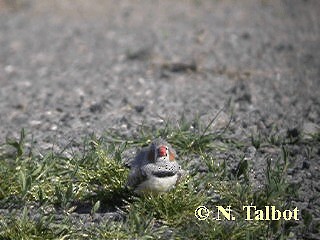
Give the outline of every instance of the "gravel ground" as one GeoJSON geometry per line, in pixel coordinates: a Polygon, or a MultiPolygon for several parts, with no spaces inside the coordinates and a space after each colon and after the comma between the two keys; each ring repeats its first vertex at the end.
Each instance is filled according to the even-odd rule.
{"type": "MultiPolygon", "coordinates": [[[[141,123],[148,125],[159,125],[168,119],[174,122],[183,115],[189,120],[198,115],[203,122],[209,121],[223,106],[228,105],[215,123],[217,128],[227,125],[233,110],[232,125],[235,137],[240,140],[247,139],[253,134],[270,132],[273,125],[277,125],[279,134],[294,136],[303,133],[319,133],[320,121],[320,0],[283,0],[275,1],[257,0],[149,1],[145,0],[133,1],[126,0],[120,1],[62,1],[18,0],[12,1],[0,0],[0,135],[2,143],[6,137],[18,136],[22,127],[32,134],[39,152],[51,148],[53,144],[58,148],[94,132],[99,136],[104,130],[113,128],[125,134],[133,134],[141,123]]],[[[316,222],[320,219],[319,189],[320,145],[315,143],[309,153],[304,145],[291,145],[292,160],[291,179],[303,185],[297,205],[312,213],[316,222]]],[[[257,162],[255,167],[259,169],[261,156],[252,147],[247,150],[253,154],[252,160],[257,162]]],[[[317,239],[317,232],[312,232],[307,236],[317,239]]],[[[265,149],[268,154],[278,154],[269,149],[265,149]]]]}

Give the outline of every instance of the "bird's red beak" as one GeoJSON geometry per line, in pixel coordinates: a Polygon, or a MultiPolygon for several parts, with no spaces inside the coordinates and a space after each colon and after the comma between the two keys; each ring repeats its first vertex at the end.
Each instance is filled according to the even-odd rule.
{"type": "Polygon", "coordinates": [[[166,150],[167,150],[165,146],[161,146],[160,148],[159,146],[158,153],[160,157],[163,157],[167,155],[166,150]]]}

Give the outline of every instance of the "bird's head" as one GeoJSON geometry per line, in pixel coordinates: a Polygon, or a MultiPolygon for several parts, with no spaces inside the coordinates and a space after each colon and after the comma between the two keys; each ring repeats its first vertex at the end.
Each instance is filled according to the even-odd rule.
{"type": "Polygon", "coordinates": [[[157,139],[153,141],[150,146],[148,155],[148,159],[150,162],[169,161],[175,161],[175,158],[176,154],[171,145],[162,139],[157,139]]]}

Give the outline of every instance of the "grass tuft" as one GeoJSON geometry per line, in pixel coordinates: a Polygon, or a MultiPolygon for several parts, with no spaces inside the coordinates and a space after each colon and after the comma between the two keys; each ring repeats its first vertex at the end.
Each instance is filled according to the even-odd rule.
{"type": "MultiPolygon", "coordinates": [[[[293,189],[286,179],[286,172],[288,168],[289,156],[281,138],[272,133],[268,136],[258,135],[249,137],[245,143],[232,138],[228,128],[213,130],[212,125],[215,119],[204,126],[198,119],[191,122],[182,121],[176,126],[168,122],[161,128],[154,129],[142,126],[137,136],[124,139],[118,133],[108,132],[102,137],[91,136],[84,140],[83,151],[74,151],[68,147],[61,153],[50,152],[36,157],[31,150],[27,151],[25,145],[25,131],[21,130],[20,139],[10,140],[3,144],[0,150],[0,207],[0,239],[171,239],[248,239],[285,238],[290,232],[290,226],[282,221],[245,221],[243,206],[254,205],[260,208],[271,204],[282,210],[289,208],[293,189]],[[178,152],[179,160],[184,169],[190,173],[176,188],[167,193],[159,195],[134,196],[125,187],[128,171],[123,162],[123,152],[134,147],[145,146],[155,137],[162,137],[168,140],[178,152]],[[265,183],[258,189],[254,187],[255,183],[250,177],[251,165],[242,153],[249,142],[258,149],[267,144],[272,144],[281,149],[282,154],[273,160],[266,156],[265,183]],[[232,214],[236,217],[237,221],[216,220],[214,215],[216,206],[232,206],[232,214]],[[202,222],[195,217],[195,211],[198,206],[205,206],[211,210],[209,218],[202,222]],[[230,159],[227,154],[232,152],[235,159],[230,159]],[[231,168],[231,161],[238,164],[231,168]]],[[[309,224],[307,219],[305,225],[309,224]]]]}

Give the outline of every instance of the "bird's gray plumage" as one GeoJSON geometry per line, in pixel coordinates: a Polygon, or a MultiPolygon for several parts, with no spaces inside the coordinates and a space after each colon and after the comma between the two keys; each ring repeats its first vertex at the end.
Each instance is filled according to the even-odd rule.
{"type": "Polygon", "coordinates": [[[176,158],[176,153],[172,146],[164,140],[159,138],[154,140],[149,146],[141,149],[133,160],[127,163],[131,170],[128,179],[127,185],[131,188],[137,189],[144,188],[150,188],[156,191],[160,189],[166,189],[174,185],[181,176],[183,171],[178,163],[172,158],[176,158]],[[168,154],[164,156],[159,156],[157,152],[159,147],[165,146],[168,154]]]}

